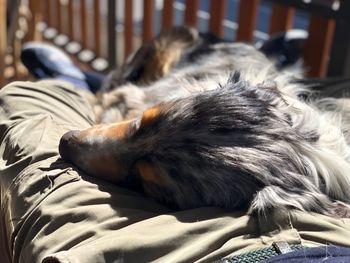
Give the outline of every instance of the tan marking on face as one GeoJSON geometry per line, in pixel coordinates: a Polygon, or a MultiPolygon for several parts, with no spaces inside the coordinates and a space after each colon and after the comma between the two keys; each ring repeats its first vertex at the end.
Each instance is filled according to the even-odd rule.
{"type": "Polygon", "coordinates": [[[163,109],[159,106],[155,106],[145,111],[142,116],[140,128],[144,128],[146,127],[154,121],[160,114],[162,110],[163,109]]]}
{"type": "Polygon", "coordinates": [[[107,137],[112,139],[113,138],[121,139],[125,137],[131,129],[130,125],[132,125],[132,121],[129,121],[125,122],[119,123],[112,125],[111,125],[108,127],[106,129],[104,133],[107,137]]]}
{"type": "Polygon", "coordinates": [[[180,59],[182,49],[178,49],[174,46],[167,48],[160,47],[156,46],[155,48],[155,52],[149,60],[146,65],[141,80],[140,78],[141,82],[146,83],[150,83],[160,78],[169,73],[173,66],[177,64],[180,59]]]}
{"type": "Polygon", "coordinates": [[[151,189],[155,189],[149,186],[155,185],[161,188],[168,189],[173,189],[175,193],[176,192],[181,191],[179,187],[178,183],[169,176],[168,172],[161,167],[146,161],[138,161],[135,165],[136,168],[142,181],[143,189],[144,187],[145,192],[151,196],[157,197],[158,194],[151,189]]]}
{"type": "Polygon", "coordinates": [[[104,137],[111,140],[118,139],[122,139],[130,133],[134,131],[138,125],[137,124],[138,120],[136,119],[132,119],[134,120],[130,120],[122,122],[112,124],[108,124],[104,125],[103,124],[94,126],[88,129],[81,131],[79,138],[79,139],[83,139],[90,136],[91,137],[104,137]]]}
{"type": "Polygon", "coordinates": [[[159,70],[163,76],[169,73],[172,68],[177,64],[180,59],[182,51],[183,50],[177,49],[172,49],[172,52],[166,52],[166,51],[160,54],[159,55],[158,59],[160,60],[164,60],[165,62],[161,67],[159,70]]]}
{"type": "Polygon", "coordinates": [[[174,46],[165,48],[155,46],[156,51],[148,61],[144,69],[144,71],[140,80],[144,83],[150,83],[164,76],[169,73],[173,66],[177,64],[180,59],[182,49],[178,49],[178,48],[174,46]]]}
{"type": "Polygon", "coordinates": [[[88,136],[97,136],[101,135],[101,125],[97,125],[92,127],[81,131],[79,137],[81,139],[83,139],[88,136]]]}
{"type": "Polygon", "coordinates": [[[143,180],[147,182],[157,184],[157,185],[161,184],[162,179],[161,178],[160,173],[161,173],[159,169],[153,165],[147,162],[143,161],[139,161],[136,165],[138,171],[143,180]]]}
{"type": "Polygon", "coordinates": [[[90,160],[88,165],[91,172],[96,176],[105,180],[116,183],[119,182],[124,179],[126,175],[128,170],[126,166],[119,161],[114,159],[110,156],[103,156],[98,158],[90,160]]]}

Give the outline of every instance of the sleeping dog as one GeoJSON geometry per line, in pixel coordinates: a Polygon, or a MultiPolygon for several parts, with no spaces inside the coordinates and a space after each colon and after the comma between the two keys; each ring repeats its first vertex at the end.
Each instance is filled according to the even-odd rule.
{"type": "MultiPolygon", "coordinates": [[[[166,70],[149,78],[143,75],[150,71],[146,61],[141,62],[148,68],[139,71],[134,79],[122,79],[127,74],[113,73],[121,78],[115,81],[114,87],[99,95],[95,107],[100,124],[83,131],[69,131],[61,138],[59,149],[61,156],[89,174],[123,186],[132,187],[175,209],[185,209],[206,206],[217,206],[236,210],[247,209],[251,213],[262,215],[273,209],[296,209],[304,211],[311,211],[334,216],[347,216],[350,199],[350,108],[348,99],[324,99],[316,101],[303,101],[299,95],[309,93],[307,88],[297,83],[289,73],[277,71],[266,57],[251,46],[239,43],[227,43],[205,41],[203,36],[194,34],[186,46],[166,70]]],[[[182,39],[177,36],[174,41],[162,42],[166,46],[182,39]]],[[[121,71],[127,72],[130,68],[126,65],[121,71]]],[[[159,43],[162,36],[153,41],[159,43]]],[[[173,37],[171,33],[165,37],[173,37]]]]}

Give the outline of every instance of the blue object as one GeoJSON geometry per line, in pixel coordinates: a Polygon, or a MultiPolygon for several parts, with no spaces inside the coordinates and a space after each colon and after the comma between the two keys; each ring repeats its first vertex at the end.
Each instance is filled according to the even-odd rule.
{"type": "Polygon", "coordinates": [[[103,76],[96,73],[81,71],[62,50],[50,44],[33,42],[28,42],[23,47],[21,54],[21,62],[25,65],[29,72],[39,79],[45,79],[52,78],[64,80],[72,83],[79,88],[89,90],[93,92],[97,91],[101,85],[103,76]]]}
{"type": "Polygon", "coordinates": [[[21,54],[21,59],[23,63],[34,76],[38,78],[51,77],[55,77],[58,75],[64,75],[76,78],[77,79],[85,80],[85,77],[81,70],[75,66],[69,57],[61,50],[52,45],[43,43],[29,42],[24,45],[21,54]]]}

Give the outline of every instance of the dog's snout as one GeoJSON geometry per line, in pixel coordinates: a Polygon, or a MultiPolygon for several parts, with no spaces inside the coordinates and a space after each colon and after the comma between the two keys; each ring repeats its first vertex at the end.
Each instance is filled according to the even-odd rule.
{"type": "Polygon", "coordinates": [[[69,131],[67,132],[61,137],[59,145],[59,152],[63,159],[64,158],[66,160],[71,160],[72,149],[74,145],[74,141],[75,141],[79,132],[80,131],[72,130],[74,131],[69,131]]]}

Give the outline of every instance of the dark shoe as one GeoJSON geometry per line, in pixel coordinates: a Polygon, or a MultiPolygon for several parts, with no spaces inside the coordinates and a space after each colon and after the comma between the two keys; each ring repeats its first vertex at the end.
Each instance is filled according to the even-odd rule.
{"type": "Polygon", "coordinates": [[[54,78],[60,76],[65,76],[85,81],[85,76],[81,70],[75,66],[69,57],[62,51],[58,48],[52,45],[43,43],[31,42],[27,42],[23,47],[21,54],[21,60],[31,74],[40,79],[47,78],[54,78]]]}

